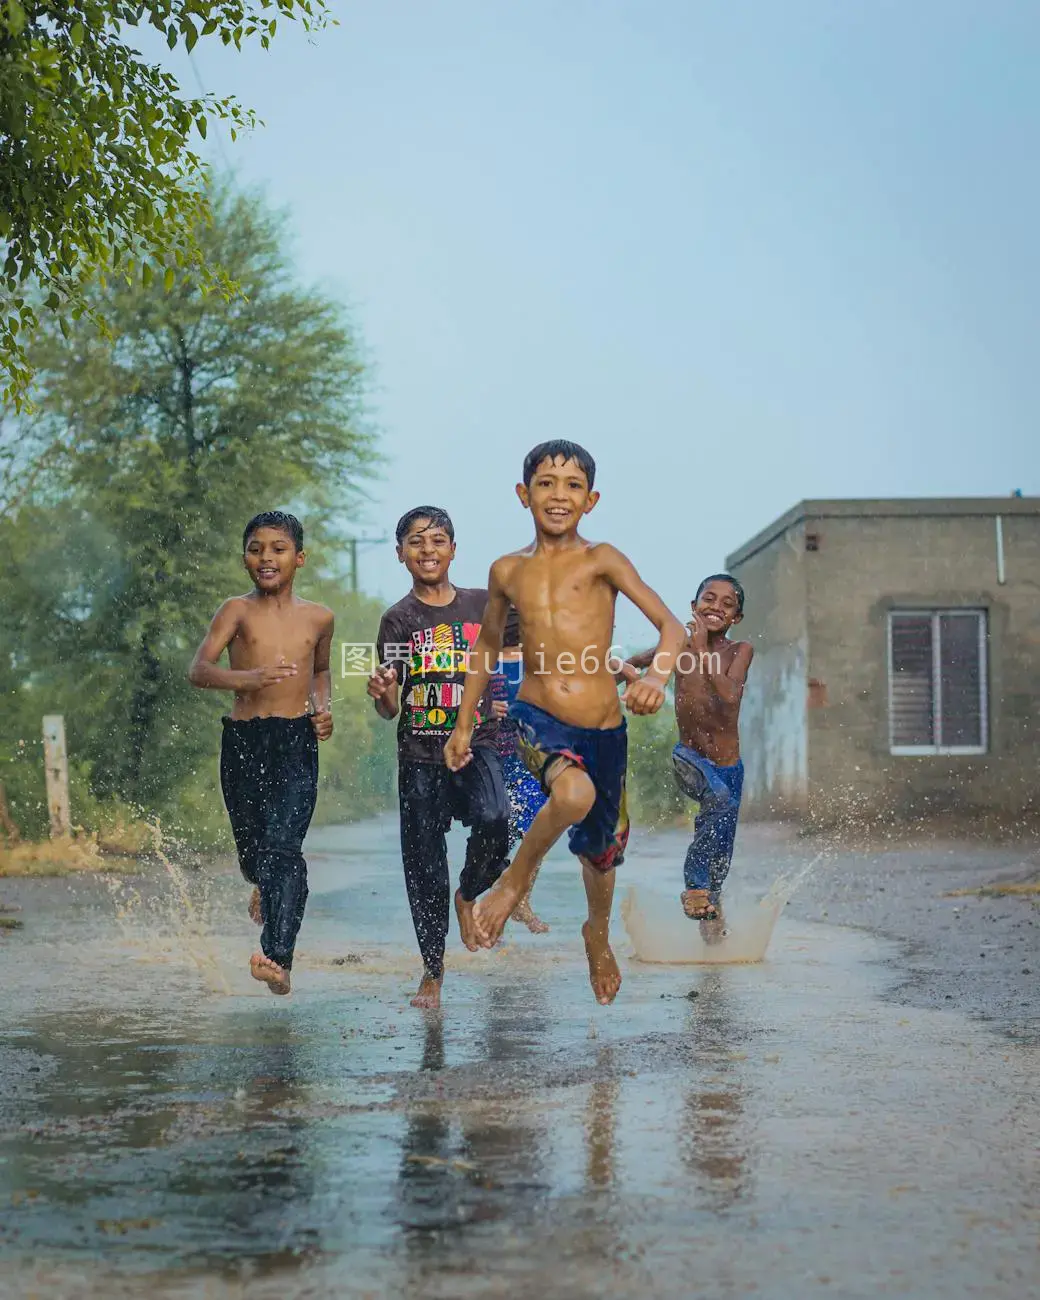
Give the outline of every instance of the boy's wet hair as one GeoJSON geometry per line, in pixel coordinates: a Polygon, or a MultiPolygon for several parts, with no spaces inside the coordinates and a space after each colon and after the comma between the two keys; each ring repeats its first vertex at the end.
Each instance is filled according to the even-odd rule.
{"type": "Polygon", "coordinates": [[[304,536],[302,524],[297,517],[289,513],[280,511],[265,511],[254,516],[246,525],[243,536],[243,552],[245,551],[253,534],[261,528],[267,527],[279,529],[290,537],[297,551],[302,550],[304,536]]]}
{"type": "Polygon", "coordinates": [[[585,474],[591,490],[594,484],[596,467],[594,459],[588,451],[577,443],[565,440],[551,440],[539,444],[524,458],[523,477],[524,487],[529,487],[539,465],[547,459],[554,463],[561,458],[565,462],[572,459],[585,474]]]}
{"type": "Polygon", "coordinates": [[[428,519],[430,527],[443,529],[448,535],[450,540],[454,542],[455,538],[454,528],[451,518],[445,510],[439,507],[425,505],[414,508],[401,517],[396,526],[395,535],[397,544],[399,547],[414,523],[421,518],[428,519]]]}
{"type": "Polygon", "coordinates": [[[719,573],[710,575],[702,580],[697,589],[694,599],[695,605],[704,591],[712,581],[724,581],[733,587],[737,600],[737,613],[742,614],[744,609],[745,593],[741,583],[731,575],[726,573],[719,573]]]}

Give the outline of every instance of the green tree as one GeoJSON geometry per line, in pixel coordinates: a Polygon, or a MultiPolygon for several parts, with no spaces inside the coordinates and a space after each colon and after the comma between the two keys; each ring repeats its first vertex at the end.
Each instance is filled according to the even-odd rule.
{"type": "Polygon", "coordinates": [[[173,74],[145,60],[129,42],[137,28],[151,24],[173,49],[181,44],[189,53],[201,37],[213,37],[235,47],[255,36],[266,49],[281,18],[299,20],[309,30],[326,25],[326,0],[0,0],[0,366],[8,375],[3,395],[21,404],[32,374],[27,342],[36,328],[41,308],[78,319],[85,313],[104,329],[110,323],[87,286],[98,272],[172,281],[185,271],[229,291],[231,282],[204,254],[196,235],[206,211],[205,167],[192,145],[196,134],[204,139],[211,119],[229,121],[232,135],[255,119],[232,98],[185,96],[173,74]]]}
{"type": "Polygon", "coordinates": [[[152,809],[168,807],[209,762],[216,738],[215,718],[227,701],[189,687],[184,677],[191,654],[219,600],[248,586],[241,564],[241,528],[256,510],[281,506],[298,509],[308,527],[308,546],[320,553],[334,546],[333,516],[346,519],[375,457],[364,419],[360,349],[337,303],[296,286],[286,255],[283,224],[254,199],[218,193],[212,200],[215,221],[194,232],[206,257],[227,267],[243,291],[228,302],[185,281],[171,289],[114,281],[91,290],[116,334],[110,344],[82,321],[67,342],[52,329],[37,349],[36,433],[57,455],[31,496],[6,523],[8,562],[0,573],[0,597],[11,620],[0,636],[20,675],[20,691],[47,689],[47,709],[66,712],[71,752],[88,760],[92,792],[152,809]]]}
{"type": "Polygon", "coordinates": [[[340,644],[373,644],[384,607],[378,600],[349,591],[343,577],[316,569],[302,571],[299,587],[301,594],[324,603],[336,612],[336,643],[332,662],[334,735],[320,747],[319,795],[314,824],[341,824],[394,807],[397,769],[396,729],[376,714],[366,690],[366,677],[344,674],[340,644]]]}
{"type": "Polygon", "coordinates": [[[628,721],[629,731],[629,760],[627,787],[631,815],[634,822],[648,829],[659,829],[686,823],[693,806],[678,789],[673,774],[671,752],[678,739],[672,699],[669,691],[669,697],[657,714],[646,716],[631,716],[628,721]]]}

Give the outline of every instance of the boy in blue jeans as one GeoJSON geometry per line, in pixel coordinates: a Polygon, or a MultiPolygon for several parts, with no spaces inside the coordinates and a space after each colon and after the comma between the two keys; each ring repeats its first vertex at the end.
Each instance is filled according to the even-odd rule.
{"type": "MultiPolygon", "coordinates": [[[[713,574],[702,581],[694,598],[686,645],[677,658],[675,672],[675,706],[680,739],[673,752],[673,766],[680,789],[699,804],[693,839],[685,858],[682,903],[686,916],[705,923],[706,937],[715,937],[722,927],[720,896],[731,865],[743,783],[743,765],[740,757],[738,723],[740,704],[753,653],[751,643],[728,640],[728,631],[743,618],[744,592],[740,583],[728,574],[713,574]]],[[[648,651],[627,660],[637,669],[651,664],[654,652],[648,651]]]]}

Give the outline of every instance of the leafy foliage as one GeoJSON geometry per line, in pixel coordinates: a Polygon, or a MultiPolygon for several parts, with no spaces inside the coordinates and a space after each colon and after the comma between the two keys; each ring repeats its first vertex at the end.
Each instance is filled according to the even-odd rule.
{"type": "Polygon", "coordinates": [[[634,822],[647,829],[656,829],[685,824],[694,807],[679,790],[673,776],[671,752],[678,739],[671,694],[657,714],[646,716],[630,716],[628,720],[629,736],[629,765],[626,785],[631,816],[634,822]]]}
{"type": "MultiPolygon", "coordinates": [[[[8,700],[0,747],[19,769],[20,739],[34,745],[42,712],[64,712],[71,753],[93,797],[168,813],[188,808],[199,827],[220,804],[212,765],[225,698],[187,685],[187,664],[216,606],[229,594],[249,588],[241,564],[241,528],[259,509],[292,508],[303,516],[312,555],[334,555],[336,533],[329,520],[349,512],[376,458],[365,426],[360,349],[337,304],[296,287],[285,256],[282,224],[253,200],[219,193],[209,198],[216,220],[193,233],[206,255],[228,267],[244,291],[228,302],[184,281],[173,289],[114,281],[90,292],[114,327],[115,342],[102,340],[84,320],[65,341],[56,330],[47,331],[33,357],[39,369],[32,432],[52,461],[0,526],[6,561],[0,568],[0,601],[8,614],[0,631],[0,686],[8,700]]],[[[345,588],[328,562],[311,576],[342,617],[345,588]]],[[[378,611],[353,598],[346,601],[353,627],[377,621],[378,611]]],[[[20,431],[9,423],[6,447],[20,431]]],[[[358,732],[359,756],[369,742],[358,732]]]]}
{"type": "Polygon", "coordinates": [[[169,288],[184,275],[229,294],[233,285],[226,272],[205,258],[196,236],[207,212],[203,163],[192,144],[196,134],[205,139],[211,119],[229,122],[232,136],[256,120],[231,97],[185,96],[173,74],[147,62],[127,41],[135,29],[147,23],[164,35],[171,49],[181,45],[189,52],[201,37],[214,37],[237,48],[251,37],[268,47],[281,17],[299,21],[310,31],[328,22],[325,0],[0,0],[0,362],[9,377],[2,396],[21,406],[32,374],[27,342],[38,326],[41,311],[58,312],[61,323],[87,316],[103,331],[113,326],[86,287],[96,274],[117,274],[146,288],[155,276],[169,288]]]}

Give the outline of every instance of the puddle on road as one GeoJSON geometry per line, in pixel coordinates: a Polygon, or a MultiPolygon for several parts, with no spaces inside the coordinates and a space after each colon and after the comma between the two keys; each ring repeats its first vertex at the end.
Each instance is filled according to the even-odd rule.
{"type": "MultiPolygon", "coordinates": [[[[453,955],[443,1015],[421,1015],[405,1006],[416,975],[403,900],[385,888],[394,853],[362,844],[361,868],[331,854],[316,866],[294,997],[274,1000],[247,978],[243,964],[257,933],[243,914],[247,891],[236,878],[186,879],[192,923],[178,932],[168,887],[144,879],[119,920],[102,885],[84,886],[74,908],[48,920],[42,914],[0,958],[6,997],[0,1017],[0,1268],[5,1296],[205,1297],[380,1296],[669,1296],[689,1294],[692,1278],[716,1296],[976,1296],[1021,1300],[1037,1276],[1035,1050],[1000,1041],[956,1014],[903,1010],[878,998],[892,979],[880,963],[891,950],[862,933],[778,921],[766,963],[682,969],[623,960],[624,986],[614,1008],[594,1006],[577,933],[582,892],[569,862],[550,863],[539,883],[539,905],[555,928],[542,939],[520,933],[499,952],[453,955]],[[226,996],[185,946],[201,939],[233,993],[226,996]]],[[[673,854],[645,871],[650,888],[662,884],[673,854]]]]}

